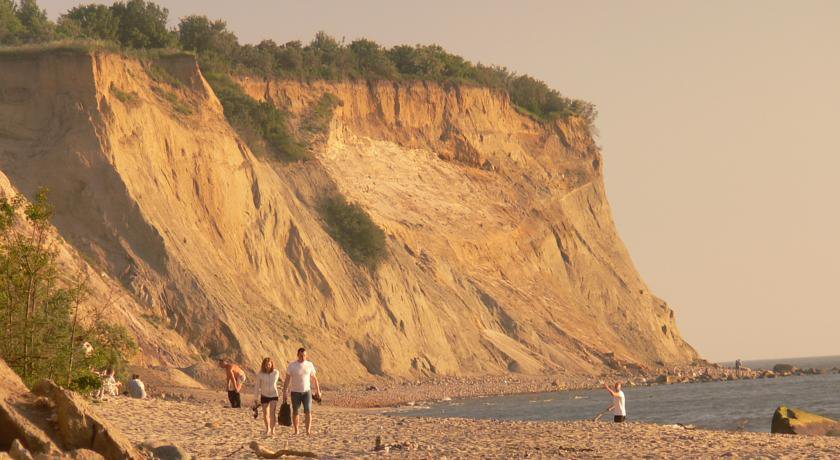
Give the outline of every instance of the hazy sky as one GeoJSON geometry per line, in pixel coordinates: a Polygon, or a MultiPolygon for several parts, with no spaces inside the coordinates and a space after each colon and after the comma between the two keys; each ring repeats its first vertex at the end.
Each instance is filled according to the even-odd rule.
{"type": "MultiPolygon", "coordinates": [[[[242,42],[308,40],[319,30],[350,40],[363,36],[387,45],[402,43],[436,43],[471,60],[498,64],[541,78],[565,94],[595,102],[601,111],[597,123],[604,154],[608,193],[621,234],[645,280],[675,309],[682,335],[708,359],[767,358],[840,354],[840,239],[840,180],[840,1],[542,1],[316,1],[242,0],[158,1],[169,8],[174,25],[182,15],[197,13],[227,20],[242,42]]],[[[53,18],[78,1],[40,0],[53,18]]]]}

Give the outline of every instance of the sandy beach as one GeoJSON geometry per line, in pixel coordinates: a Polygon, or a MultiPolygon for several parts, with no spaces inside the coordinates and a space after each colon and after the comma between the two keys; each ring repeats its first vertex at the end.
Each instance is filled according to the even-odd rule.
{"type": "Polygon", "coordinates": [[[280,427],[277,435],[270,437],[263,436],[261,421],[253,419],[250,410],[225,408],[223,395],[219,392],[217,400],[173,401],[160,399],[138,400],[120,396],[93,405],[96,411],[124,432],[133,442],[160,441],[177,444],[197,458],[258,458],[248,446],[254,440],[270,450],[286,448],[313,452],[321,458],[355,458],[385,455],[409,458],[604,458],[634,457],[655,458],[743,457],[832,458],[840,451],[840,438],[779,435],[688,429],[675,425],[656,425],[630,422],[622,425],[605,422],[582,421],[568,422],[536,422],[423,418],[385,414],[383,409],[352,409],[317,405],[313,436],[293,436],[290,428],[280,427]],[[381,436],[383,445],[390,446],[389,452],[374,451],[376,436],[381,436]]]}

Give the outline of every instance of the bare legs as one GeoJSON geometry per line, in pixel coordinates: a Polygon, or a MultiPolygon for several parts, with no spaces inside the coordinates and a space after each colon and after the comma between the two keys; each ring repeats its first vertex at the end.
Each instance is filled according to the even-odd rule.
{"type": "Polygon", "coordinates": [[[277,421],[276,413],[277,401],[271,401],[268,403],[264,403],[261,405],[263,416],[263,420],[265,428],[265,435],[273,435],[275,432],[275,428],[277,421]]]}
{"type": "MultiPolygon", "coordinates": [[[[311,413],[305,413],[304,416],[305,431],[307,435],[311,435],[311,430],[312,418],[311,413]]],[[[294,431],[295,435],[299,434],[299,413],[294,413],[292,418],[294,431]]]]}
{"type": "Polygon", "coordinates": [[[263,403],[262,405],[261,403],[261,408],[263,417],[263,421],[265,429],[265,434],[268,435],[270,434],[270,427],[269,414],[267,409],[269,408],[269,403],[263,403]]]}
{"type": "Polygon", "coordinates": [[[270,405],[269,417],[270,415],[270,434],[273,435],[275,434],[275,429],[277,422],[276,410],[277,406],[277,401],[275,400],[270,402],[269,407],[270,405]]]}

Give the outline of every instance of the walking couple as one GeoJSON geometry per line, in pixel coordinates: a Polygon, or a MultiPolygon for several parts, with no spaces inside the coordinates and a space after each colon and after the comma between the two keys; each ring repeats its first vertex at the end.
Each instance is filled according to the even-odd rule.
{"type": "MultiPolygon", "coordinates": [[[[312,400],[321,401],[321,392],[314,365],[306,359],[307,355],[304,347],[297,350],[297,359],[289,364],[286,369],[282,392],[283,396],[283,404],[288,403],[288,395],[291,394],[292,410],[292,418],[294,434],[299,434],[299,409],[303,406],[305,429],[306,435],[311,434],[312,413],[312,400]]],[[[264,358],[255,382],[255,406],[257,396],[262,409],[266,435],[274,435],[277,420],[276,413],[277,403],[279,399],[278,386],[280,371],[275,366],[272,358],[264,358]]],[[[222,367],[226,368],[228,392],[232,407],[241,407],[241,402],[238,396],[245,381],[244,371],[234,364],[226,362],[222,367]]]]}

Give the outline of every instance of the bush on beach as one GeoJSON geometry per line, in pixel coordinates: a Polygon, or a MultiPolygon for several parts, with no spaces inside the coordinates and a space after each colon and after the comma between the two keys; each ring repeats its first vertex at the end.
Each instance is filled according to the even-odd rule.
{"type": "Polygon", "coordinates": [[[42,188],[28,205],[21,197],[0,197],[0,310],[0,357],[30,386],[47,377],[65,386],[81,391],[87,391],[98,387],[99,379],[92,370],[110,367],[121,369],[136,348],[134,341],[123,327],[105,323],[101,312],[84,305],[87,293],[86,280],[82,275],[67,272],[58,262],[58,254],[52,243],[50,220],[54,211],[47,198],[47,191],[42,188]],[[89,353],[80,346],[84,341],[93,346],[89,353]]]}

